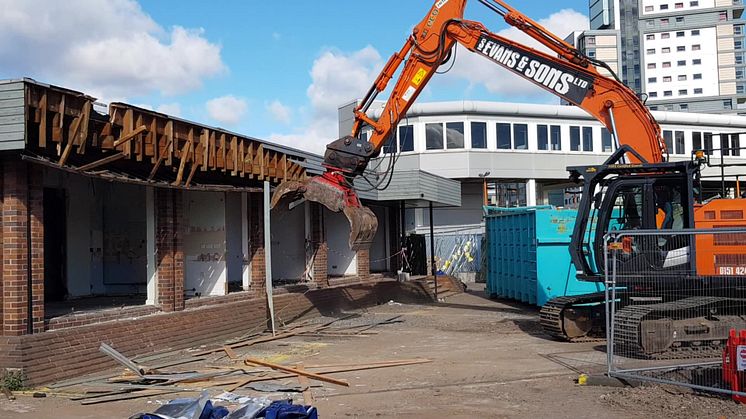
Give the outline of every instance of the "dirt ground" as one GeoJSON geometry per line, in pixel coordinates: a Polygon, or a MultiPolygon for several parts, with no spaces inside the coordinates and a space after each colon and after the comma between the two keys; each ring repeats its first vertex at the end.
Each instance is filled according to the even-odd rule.
{"type": "MultiPolygon", "coordinates": [[[[394,302],[360,311],[360,318],[374,323],[401,314],[399,323],[382,325],[370,330],[378,333],[363,337],[294,337],[245,348],[239,355],[257,357],[289,365],[302,362],[307,365],[322,364],[365,363],[397,359],[426,358],[434,362],[399,367],[333,374],[335,378],[349,380],[349,388],[326,384],[312,389],[320,417],[494,418],[507,417],[568,418],[591,417],[619,418],[634,417],[746,417],[746,408],[726,399],[692,394],[678,388],[665,387],[619,388],[579,386],[574,383],[579,371],[600,372],[604,370],[605,355],[597,343],[572,344],[548,340],[540,331],[537,310],[519,305],[486,299],[480,291],[452,296],[442,303],[425,305],[405,305],[394,302]]],[[[60,397],[34,398],[20,395],[14,402],[0,398],[0,417],[67,418],[126,418],[138,412],[152,411],[168,399],[187,395],[154,397],[84,406],[79,402],[60,397]]],[[[273,399],[292,397],[302,403],[301,394],[259,393],[253,390],[239,389],[234,393],[253,396],[268,395],[273,399]]],[[[222,391],[215,387],[209,394],[216,395],[222,391]]],[[[289,379],[284,384],[298,383],[289,379]]]]}

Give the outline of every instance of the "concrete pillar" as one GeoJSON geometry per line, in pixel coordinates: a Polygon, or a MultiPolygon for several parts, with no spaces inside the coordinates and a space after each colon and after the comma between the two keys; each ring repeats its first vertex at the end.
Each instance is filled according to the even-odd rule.
{"type": "Polygon", "coordinates": [[[154,305],[158,302],[156,300],[157,294],[156,290],[157,284],[157,270],[155,252],[156,224],[155,215],[155,192],[153,187],[146,187],[145,191],[146,197],[146,230],[147,274],[147,289],[146,305],[154,305]]]}
{"type": "Polygon", "coordinates": [[[2,163],[2,187],[3,191],[2,208],[2,290],[3,296],[2,305],[3,335],[14,336],[44,331],[44,312],[43,197],[42,174],[38,167],[19,161],[7,161],[2,163]]]}
{"type": "Polygon", "coordinates": [[[537,200],[536,196],[537,194],[536,183],[536,179],[529,179],[526,184],[526,202],[527,206],[537,206],[537,200]]]}
{"type": "Polygon", "coordinates": [[[181,191],[170,189],[160,189],[155,193],[156,219],[156,249],[157,271],[156,301],[163,311],[179,311],[184,309],[184,273],[183,224],[182,216],[183,206],[183,199],[181,191]]]}
{"type": "Polygon", "coordinates": [[[322,288],[328,286],[328,244],[324,233],[323,216],[323,210],[320,204],[316,203],[310,203],[311,242],[312,278],[317,287],[322,288]]]}

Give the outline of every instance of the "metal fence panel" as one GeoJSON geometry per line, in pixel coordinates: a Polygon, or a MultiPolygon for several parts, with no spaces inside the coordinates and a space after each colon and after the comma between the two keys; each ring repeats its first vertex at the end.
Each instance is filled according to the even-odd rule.
{"type": "Polygon", "coordinates": [[[746,330],[746,254],[742,251],[746,245],[746,229],[723,229],[709,230],[645,230],[613,231],[607,234],[604,253],[606,266],[607,364],[609,375],[621,378],[644,380],[686,386],[694,389],[735,394],[723,379],[723,356],[730,330],[746,330]]]}

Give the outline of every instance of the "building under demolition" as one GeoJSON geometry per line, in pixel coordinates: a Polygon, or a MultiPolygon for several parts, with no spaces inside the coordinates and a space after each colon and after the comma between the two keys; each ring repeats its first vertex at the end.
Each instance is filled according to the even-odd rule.
{"type": "MultiPolygon", "coordinates": [[[[267,203],[271,187],[286,179],[301,179],[322,172],[320,156],[121,103],[104,106],[82,93],[25,79],[0,82],[0,114],[2,258],[0,368],[22,368],[30,383],[39,383],[99,369],[110,362],[96,351],[103,340],[135,353],[183,347],[202,341],[264,329],[267,323],[268,301],[273,301],[277,322],[286,322],[310,312],[331,312],[345,306],[387,301],[403,289],[383,274],[396,270],[400,231],[400,212],[406,195],[392,202],[369,202],[381,223],[371,250],[351,252],[347,246],[349,230],[346,218],[307,201],[269,211],[267,203]],[[267,285],[276,295],[267,298],[267,285]]],[[[415,205],[426,195],[417,189],[415,205]]]]}

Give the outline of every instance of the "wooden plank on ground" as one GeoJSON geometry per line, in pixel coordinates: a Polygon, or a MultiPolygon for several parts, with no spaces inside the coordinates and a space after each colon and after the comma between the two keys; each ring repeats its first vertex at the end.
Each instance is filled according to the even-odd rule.
{"type": "MultiPolygon", "coordinates": [[[[310,382],[307,377],[303,375],[299,375],[298,378],[299,383],[302,388],[302,392],[304,400],[304,405],[314,405],[314,398],[312,393],[311,388],[310,382]]],[[[296,369],[300,371],[304,371],[303,363],[296,364],[296,369]]]]}
{"type": "Polygon", "coordinates": [[[276,364],[253,358],[249,357],[244,359],[244,363],[249,364],[253,364],[263,366],[277,370],[305,376],[309,378],[342,386],[348,387],[349,383],[348,382],[319,374],[282,365],[276,364]]]}

